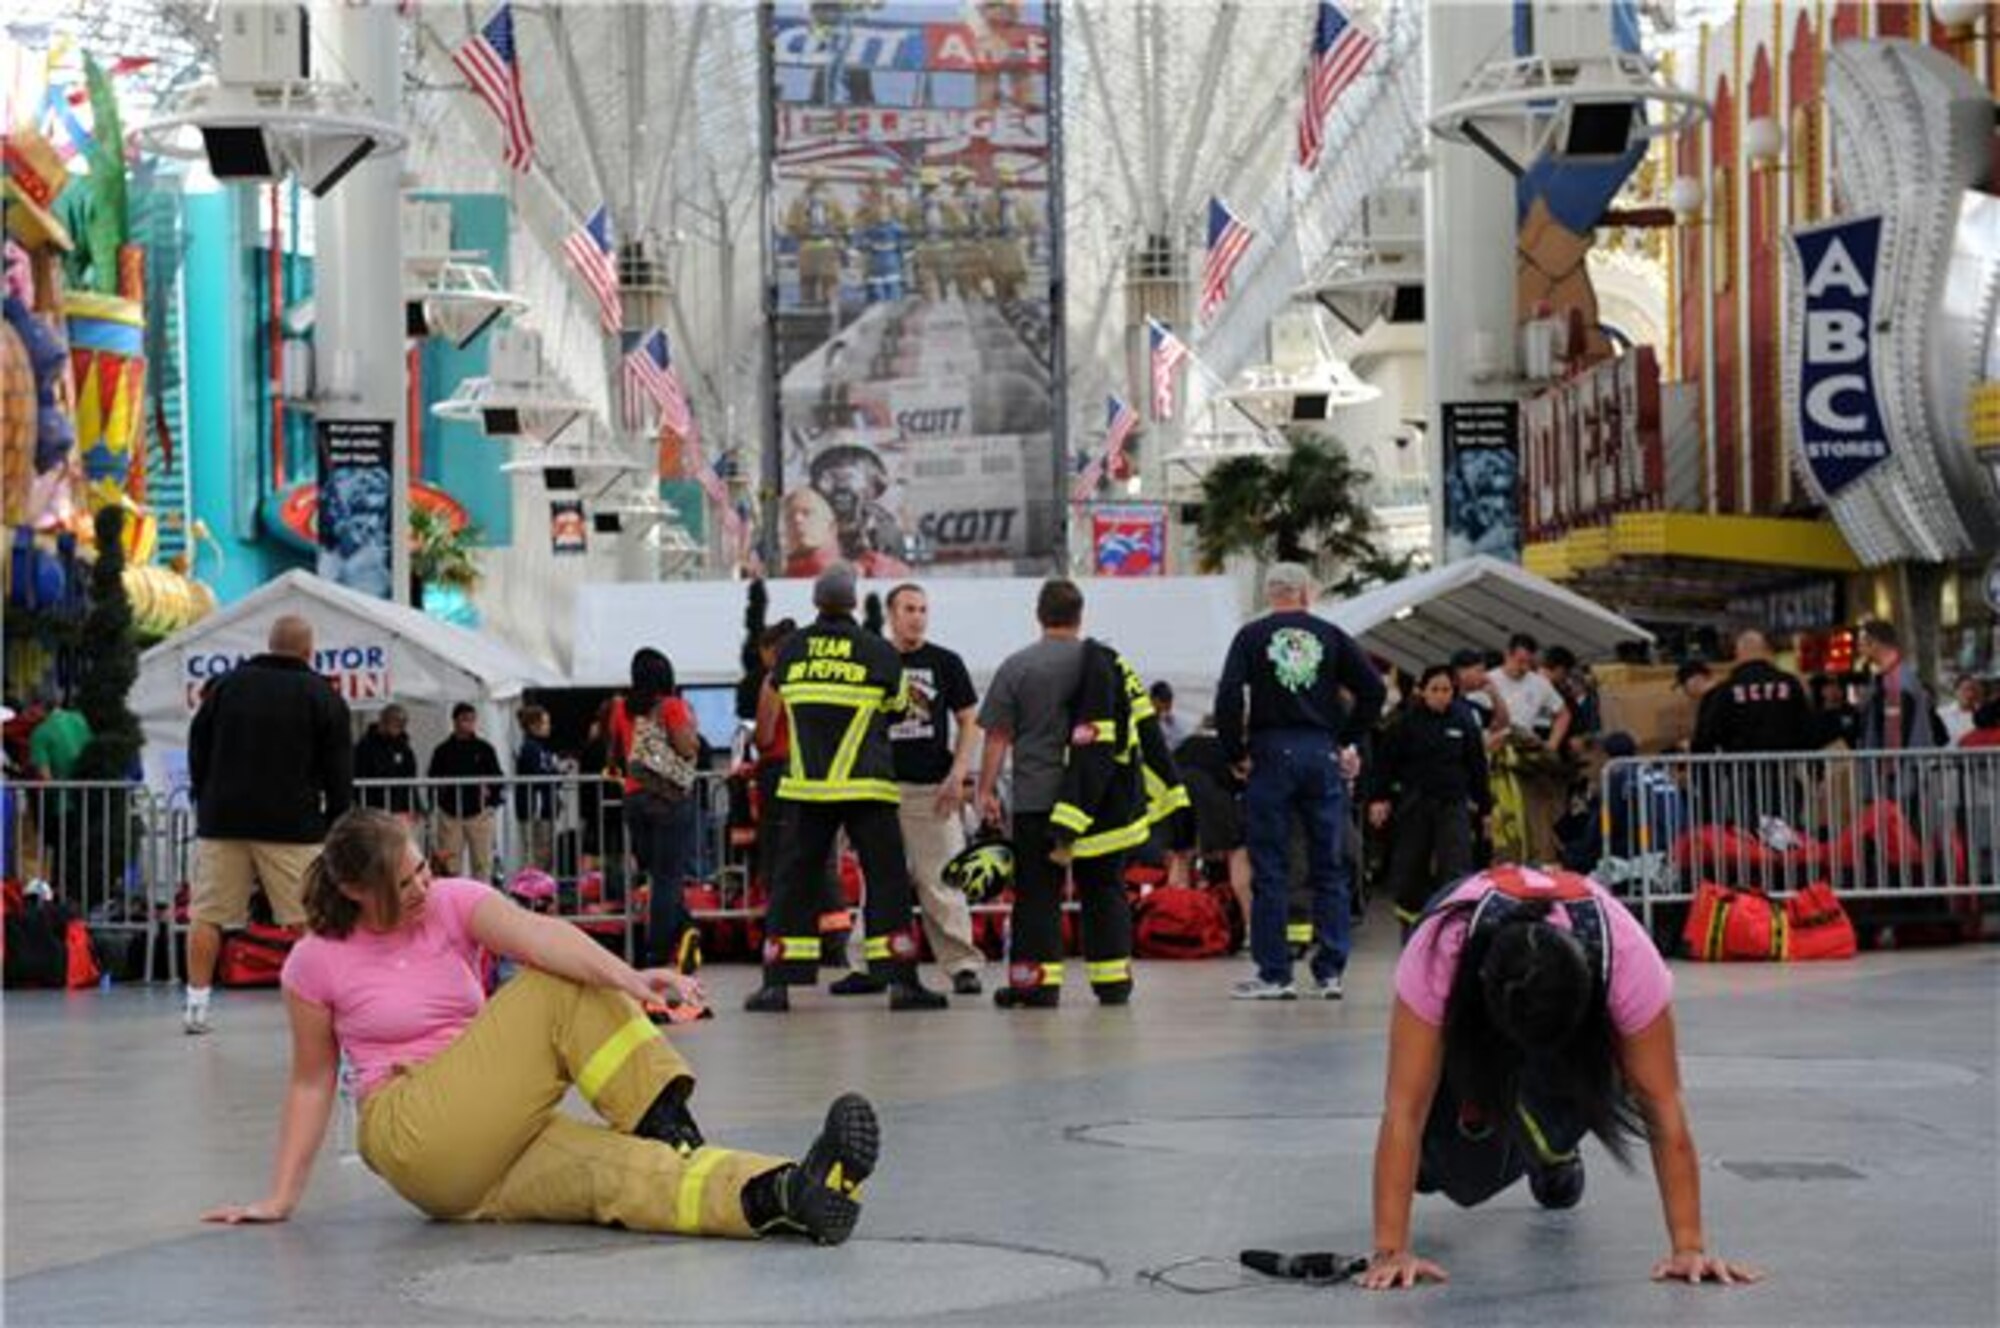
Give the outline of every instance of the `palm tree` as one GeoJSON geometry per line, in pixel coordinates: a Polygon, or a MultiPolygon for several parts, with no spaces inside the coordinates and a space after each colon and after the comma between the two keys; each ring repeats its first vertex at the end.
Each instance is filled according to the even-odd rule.
{"type": "Polygon", "coordinates": [[[1337,594],[1352,594],[1371,585],[1398,579],[1413,570],[1414,555],[1391,555],[1378,544],[1382,531],[1365,492],[1372,476],[1357,468],[1343,448],[1304,434],[1291,436],[1289,450],[1276,457],[1243,456],[1227,459],[1212,469],[1203,480],[1203,502],[1196,529],[1199,558],[1203,571],[1218,572],[1229,555],[1245,552],[1261,562],[1290,561],[1306,564],[1325,588],[1337,594]]]}
{"type": "Polygon", "coordinates": [[[419,608],[423,607],[423,586],[431,584],[454,587],[469,594],[477,585],[481,576],[473,551],[479,538],[478,529],[470,526],[455,530],[448,515],[414,502],[410,507],[409,524],[412,552],[412,605],[419,608]]]}

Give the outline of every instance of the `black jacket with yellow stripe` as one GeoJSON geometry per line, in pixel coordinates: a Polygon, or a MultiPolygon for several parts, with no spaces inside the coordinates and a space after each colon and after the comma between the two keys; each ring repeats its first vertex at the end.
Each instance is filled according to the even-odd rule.
{"type": "Polygon", "coordinates": [[[1058,844],[1067,843],[1077,859],[1104,856],[1134,848],[1148,840],[1153,825],[1190,805],[1143,680],[1114,649],[1093,639],[1086,641],[1081,681],[1072,703],[1070,739],[1061,794],[1051,814],[1051,834],[1058,844]]]}
{"type": "Polygon", "coordinates": [[[779,781],[777,797],[798,802],[900,801],[884,715],[901,711],[906,703],[901,658],[887,642],[843,615],[825,615],[791,636],[775,659],[770,679],[785,707],[790,727],[789,766],[779,781]]]}

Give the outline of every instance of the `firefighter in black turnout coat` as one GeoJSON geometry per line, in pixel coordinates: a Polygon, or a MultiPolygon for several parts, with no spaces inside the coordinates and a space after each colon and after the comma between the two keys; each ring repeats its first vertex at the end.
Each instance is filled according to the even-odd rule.
{"type": "Polygon", "coordinates": [[[841,563],[821,574],[813,588],[818,618],[784,643],[765,682],[784,705],[790,726],[790,762],[776,796],[791,805],[791,833],[779,846],[766,921],[763,986],[745,1002],[752,1012],[780,1012],[789,1009],[788,986],[816,983],[822,946],[818,923],[822,881],[835,835],[844,828],[866,878],[865,927],[869,971],[889,984],[891,1010],[934,1009],[947,1005],[944,995],[924,989],[917,980],[918,942],[912,918],[912,897],[897,814],[899,800],[884,717],[905,703],[901,661],[892,645],[855,623],[856,587],[853,569],[841,563]]]}

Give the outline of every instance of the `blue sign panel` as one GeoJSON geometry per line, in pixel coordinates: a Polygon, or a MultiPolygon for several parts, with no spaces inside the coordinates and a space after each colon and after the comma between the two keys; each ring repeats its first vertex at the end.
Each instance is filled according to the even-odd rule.
{"type": "Polygon", "coordinates": [[[1799,286],[1804,314],[1799,352],[1798,431],[1803,456],[1821,490],[1830,497],[1858,480],[1890,456],[1891,446],[1882,417],[1875,375],[1873,309],[1882,227],[1880,216],[1848,219],[1792,232],[1790,238],[1799,262],[1799,286]]]}

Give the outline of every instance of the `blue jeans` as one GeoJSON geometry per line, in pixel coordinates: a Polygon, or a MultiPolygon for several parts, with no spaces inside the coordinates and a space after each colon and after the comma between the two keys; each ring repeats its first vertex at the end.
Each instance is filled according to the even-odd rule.
{"type": "Polygon", "coordinates": [[[632,852],[650,887],[646,953],[654,966],[672,966],[681,934],[693,924],[684,900],[684,881],[693,864],[696,834],[696,808],[693,798],[669,799],[648,793],[627,793],[624,803],[624,817],[632,852]]]}
{"type": "Polygon", "coordinates": [[[1323,981],[1344,971],[1349,951],[1349,879],[1344,840],[1348,811],[1348,789],[1339,767],[1335,736],[1317,729],[1287,729],[1253,733],[1250,744],[1251,768],[1245,798],[1248,844],[1252,867],[1251,947],[1260,979],[1277,984],[1291,981],[1292,961],[1287,935],[1290,830],[1294,813],[1302,820],[1308,849],[1308,879],[1315,942],[1314,975],[1323,981]]]}

